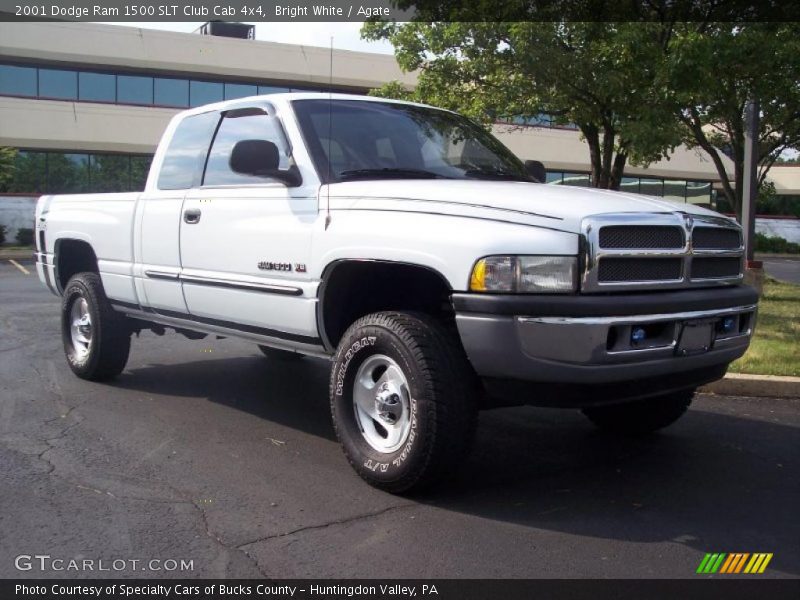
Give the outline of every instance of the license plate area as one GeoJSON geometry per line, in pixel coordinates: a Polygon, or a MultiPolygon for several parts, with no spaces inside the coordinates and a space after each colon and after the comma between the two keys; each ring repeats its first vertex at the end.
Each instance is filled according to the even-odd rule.
{"type": "Polygon", "coordinates": [[[678,341],[676,348],[676,355],[681,356],[688,356],[706,353],[712,348],[714,340],[715,320],[695,320],[693,321],[686,321],[682,324],[678,341]]]}

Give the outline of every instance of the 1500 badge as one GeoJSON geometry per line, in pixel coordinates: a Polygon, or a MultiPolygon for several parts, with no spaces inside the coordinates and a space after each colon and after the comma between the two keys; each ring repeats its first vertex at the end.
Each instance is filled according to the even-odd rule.
{"type": "Polygon", "coordinates": [[[259,270],[270,271],[280,271],[289,272],[293,270],[291,263],[279,262],[264,261],[260,261],[257,266],[259,270]]]}

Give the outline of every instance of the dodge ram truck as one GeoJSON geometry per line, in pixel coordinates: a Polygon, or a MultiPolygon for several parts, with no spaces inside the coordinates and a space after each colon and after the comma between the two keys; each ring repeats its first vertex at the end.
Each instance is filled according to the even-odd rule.
{"type": "Polygon", "coordinates": [[[42,196],[36,208],[36,269],[43,284],[61,298],[61,333],[67,361],[76,376],[93,381],[114,378],[125,369],[133,333],[172,329],[194,340],[208,335],[233,336],[254,342],[270,360],[296,360],[311,355],[330,361],[330,403],[334,428],[350,465],[370,484],[397,494],[428,485],[452,472],[468,451],[480,408],[526,404],[579,409],[599,427],[622,434],[644,434],[670,425],[686,411],[698,386],[724,376],[728,364],[746,352],[755,324],[758,295],[743,283],[744,254],[742,233],[735,221],[703,208],[653,197],[543,183],[542,163],[522,162],[481,127],[455,113],[418,104],[352,95],[301,93],[250,97],[179,112],[170,122],[157,149],[143,193],[42,196]]]}

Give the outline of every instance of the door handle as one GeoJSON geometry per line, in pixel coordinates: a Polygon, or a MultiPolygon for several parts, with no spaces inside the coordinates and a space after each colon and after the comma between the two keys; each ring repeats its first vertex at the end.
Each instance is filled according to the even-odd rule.
{"type": "Polygon", "coordinates": [[[198,209],[188,209],[184,211],[183,219],[185,223],[190,224],[195,224],[199,223],[201,215],[201,211],[198,209]]]}

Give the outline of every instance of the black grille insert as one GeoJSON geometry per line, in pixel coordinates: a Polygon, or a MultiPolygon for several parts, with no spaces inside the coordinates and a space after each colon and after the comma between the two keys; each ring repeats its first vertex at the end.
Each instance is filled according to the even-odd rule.
{"type": "Polygon", "coordinates": [[[664,281],[681,280],[682,270],[682,258],[629,258],[605,257],[599,260],[598,281],[602,283],[615,282],[664,281]]]}
{"type": "Polygon", "coordinates": [[[698,249],[738,249],[741,245],[740,231],[734,229],[707,227],[695,227],[692,233],[692,240],[693,248],[698,249]]]}
{"type": "Polygon", "coordinates": [[[649,226],[606,226],[601,228],[599,232],[599,244],[601,248],[614,249],[681,249],[684,245],[684,234],[681,228],[673,226],[647,225],[649,226]]]}
{"type": "Polygon", "coordinates": [[[695,257],[692,261],[692,280],[735,277],[739,276],[741,265],[741,258],[737,257],[695,257]]]}

